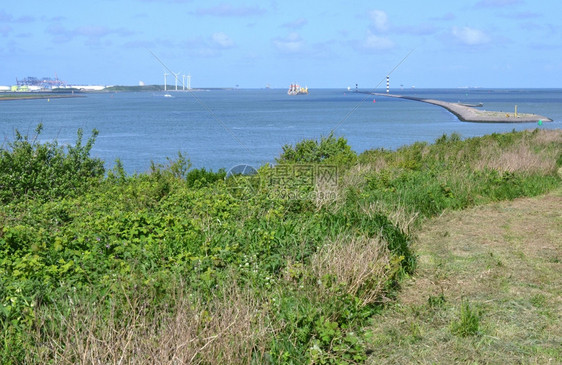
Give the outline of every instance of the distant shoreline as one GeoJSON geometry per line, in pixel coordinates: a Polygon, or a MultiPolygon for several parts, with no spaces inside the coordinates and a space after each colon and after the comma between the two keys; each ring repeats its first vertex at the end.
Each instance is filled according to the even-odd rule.
{"type": "Polygon", "coordinates": [[[67,94],[31,94],[17,95],[13,94],[3,95],[0,94],[0,101],[24,100],[44,99],[67,98],[85,97],[85,95],[67,94]]]}

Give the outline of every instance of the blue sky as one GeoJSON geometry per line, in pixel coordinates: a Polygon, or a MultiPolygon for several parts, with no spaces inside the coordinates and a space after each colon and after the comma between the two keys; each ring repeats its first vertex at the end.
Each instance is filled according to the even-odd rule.
{"type": "Polygon", "coordinates": [[[294,81],[315,88],[358,86],[366,88],[374,87],[408,54],[413,51],[391,74],[391,86],[445,87],[562,87],[562,9],[558,0],[385,1],[343,0],[270,1],[266,0],[85,0],[10,0],[0,2],[0,85],[14,84],[16,78],[54,76],[73,84],[131,85],[163,83],[163,68],[148,51],[154,52],[173,71],[192,75],[192,87],[224,87],[259,88],[267,86],[284,88],[294,81]]]}

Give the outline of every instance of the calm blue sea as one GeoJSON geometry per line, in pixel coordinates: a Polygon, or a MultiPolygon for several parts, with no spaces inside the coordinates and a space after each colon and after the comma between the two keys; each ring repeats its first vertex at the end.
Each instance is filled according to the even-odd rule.
{"type": "Polygon", "coordinates": [[[95,127],[100,133],[93,150],[94,155],[103,159],[109,169],[119,157],[129,173],[147,171],[151,162],[164,163],[167,157],[175,158],[179,150],[190,159],[194,166],[215,170],[245,163],[257,167],[274,160],[281,153],[283,144],[293,144],[305,138],[319,138],[334,129],[337,136],[344,136],[357,153],[376,148],[394,149],[418,141],[432,142],[441,135],[457,132],[464,138],[505,131],[541,128],[558,129],[562,128],[562,89],[424,89],[392,90],[392,93],[467,103],[484,103],[483,109],[512,112],[517,104],[519,112],[537,113],[554,119],[553,123],[487,124],[460,122],[454,115],[440,107],[420,102],[360,94],[338,89],[310,89],[310,95],[288,96],[285,90],[275,89],[251,90],[220,90],[185,92],[169,92],[173,97],[164,97],[164,93],[118,93],[88,94],[84,98],[7,101],[0,102],[0,145],[14,138],[15,130],[32,135],[37,123],[43,123],[44,131],[40,137],[41,142],[56,139],[62,144],[75,143],[77,129],[82,128],[87,136],[95,127]]]}

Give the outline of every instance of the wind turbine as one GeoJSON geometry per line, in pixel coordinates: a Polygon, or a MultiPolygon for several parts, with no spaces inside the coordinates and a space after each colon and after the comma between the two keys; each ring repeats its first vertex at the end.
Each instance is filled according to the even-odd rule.
{"type": "Polygon", "coordinates": [[[174,73],[173,71],[172,73],[175,77],[175,89],[177,92],[178,88],[178,76],[180,73],[181,72],[174,73]]]}
{"type": "Polygon", "coordinates": [[[182,76],[182,88],[183,86],[182,90],[185,91],[185,82],[186,76],[184,73],[182,76]]]}
{"type": "Polygon", "coordinates": [[[188,90],[191,90],[191,76],[189,73],[187,76],[187,84],[188,90]]]}
{"type": "MultiPolygon", "coordinates": [[[[178,75],[181,73],[174,73],[167,65],[163,63],[161,59],[154,54],[153,52],[148,49],[147,49],[158,62],[164,67],[165,71],[164,75],[165,81],[165,91],[166,89],[166,77],[167,75],[166,70],[168,71],[175,76],[176,86],[176,90],[177,92],[178,75]]],[[[190,89],[190,78],[191,76],[189,74],[188,79],[188,89],[190,89]]]]}

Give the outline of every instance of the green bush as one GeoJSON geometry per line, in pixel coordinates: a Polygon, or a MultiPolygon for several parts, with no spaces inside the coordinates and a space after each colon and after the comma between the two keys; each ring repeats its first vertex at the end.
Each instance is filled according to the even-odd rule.
{"type": "Polygon", "coordinates": [[[339,165],[350,165],[356,162],[357,156],[348,144],[346,139],[342,137],[336,138],[332,133],[326,137],[321,137],[320,141],[311,139],[306,139],[295,144],[295,146],[288,145],[284,145],[282,154],[276,160],[279,164],[288,163],[325,163],[339,165]]]}
{"type": "Polygon", "coordinates": [[[79,128],[76,145],[64,147],[58,145],[57,141],[41,143],[36,142],[43,128],[40,123],[35,131],[35,135],[32,140],[27,136],[23,136],[16,129],[16,139],[0,149],[0,202],[6,203],[27,198],[44,200],[56,197],[72,196],[81,192],[91,184],[101,179],[104,174],[103,161],[89,156],[98,133],[97,129],[92,131],[92,135],[84,146],[82,142],[83,132],[79,128]]]}
{"type": "Polygon", "coordinates": [[[217,181],[222,180],[226,177],[226,173],[225,169],[220,169],[216,172],[211,171],[207,171],[204,167],[200,169],[194,169],[188,172],[186,176],[186,182],[189,187],[197,187],[208,186],[213,184],[217,181]]]}

